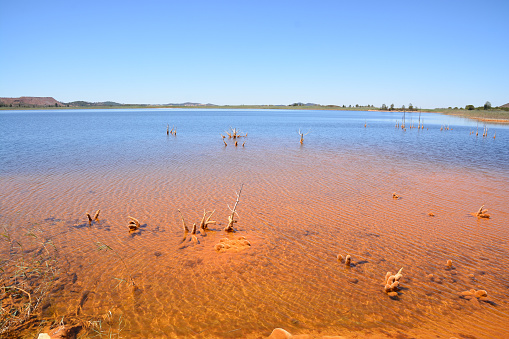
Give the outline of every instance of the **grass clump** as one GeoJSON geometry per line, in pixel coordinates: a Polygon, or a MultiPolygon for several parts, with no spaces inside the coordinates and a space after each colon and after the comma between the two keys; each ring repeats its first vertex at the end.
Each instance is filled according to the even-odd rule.
{"type": "Polygon", "coordinates": [[[59,272],[57,263],[58,251],[51,240],[45,239],[42,235],[42,231],[34,228],[29,230],[22,238],[18,239],[11,236],[5,226],[0,233],[0,242],[3,243],[2,257],[0,264],[0,337],[18,337],[20,330],[36,325],[42,313],[42,306],[53,287],[59,272]]]}

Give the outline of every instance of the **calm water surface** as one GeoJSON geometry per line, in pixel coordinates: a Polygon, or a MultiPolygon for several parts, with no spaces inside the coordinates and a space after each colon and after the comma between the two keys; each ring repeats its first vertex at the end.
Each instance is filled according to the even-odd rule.
{"type": "MultiPolygon", "coordinates": [[[[187,110],[156,109],[150,110],[0,111],[0,224],[12,237],[26,241],[25,252],[50,239],[58,250],[58,268],[63,273],[42,316],[93,319],[110,314],[109,329],[125,337],[212,337],[255,338],[266,336],[276,327],[282,327],[294,334],[364,336],[508,338],[509,334],[509,147],[509,127],[489,124],[488,138],[482,138],[483,124],[451,116],[423,113],[424,129],[395,128],[403,113],[270,110],[187,110]],[[212,230],[198,236],[199,243],[183,239],[179,208],[189,226],[200,221],[204,210],[216,210],[212,230]],[[383,291],[383,279],[387,271],[395,272],[403,266],[404,279],[398,300],[390,299],[383,291]],[[228,236],[222,230],[241,183],[244,187],[238,207],[237,233],[228,236]],[[218,253],[213,247],[223,238],[235,239],[243,235],[252,245],[243,250],[218,253]],[[471,289],[486,289],[490,300],[477,305],[458,296],[459,292],[471,289]],[[249,134],[237,146],[226,137],[226,148],[220,136],[231,126],[249,134]],[[141,231],[130,235],[127,230],[128,214],[141,220],[141,231]],[[484,203],[493,218],[482,221],[471,215],[484,203]],[[89,227],[84,213],[101,209],[101,220],[89,227]],[[335,259],[338,254],[351,254],[354,264],[349,269],[335,259]],[[132,276],[139,289],[134,292],[119,280],[132,276]],[[177,127],[177,136],[166,136],[166,124],[177,127]],[[35,232],[41,241],[25,240],[28,231],[35,232]],[[113,251],[98,251],[98,243],[110,245],[113,251]],[[308,133],[302,146],[299,141],[298,129],[308,133]],[[450,258],[454,264],[452,270],[445,265],[450,258]],[[397,192],[402,198],[394,201],[392,193],[397,192]]],[[[406,125],[418,125],[419,113],[406,113],[406,125]]],[[[12,248],[0,243],[0,253],[7,259],[12,248]]]]}

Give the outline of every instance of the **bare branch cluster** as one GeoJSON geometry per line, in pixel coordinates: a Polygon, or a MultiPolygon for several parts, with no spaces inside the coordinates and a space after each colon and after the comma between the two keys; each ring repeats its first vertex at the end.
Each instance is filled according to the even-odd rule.
{"type": "Polygon", "coordinates": [[[99,210],[101,209],[97,210],[93,218],[91,216],[87,211],[86,215],[88,220],[88,224],[90,225],[94,222],[100,221],[99,220],[99,215],[101,210],[99,210]]]}

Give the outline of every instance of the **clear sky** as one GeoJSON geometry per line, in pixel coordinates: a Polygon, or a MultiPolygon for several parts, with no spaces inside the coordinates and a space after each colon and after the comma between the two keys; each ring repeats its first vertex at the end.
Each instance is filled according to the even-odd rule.
{"type": "Polygon", "coordinates": [[[0,0],[0,97],[49,96],[64,102],[79,100],[96,102],[109,100],[124,103],[151,103],[156,104],[190,102],[222,104],[289,104],[297,102],[344,105],[409,105],[426,108],[473,105],[481,106],[488,100],[495,106],[509,103],[509,0],[413,1],[320,1],[234,0],[230,1],[78,0],[52,1],[0,0]]]}

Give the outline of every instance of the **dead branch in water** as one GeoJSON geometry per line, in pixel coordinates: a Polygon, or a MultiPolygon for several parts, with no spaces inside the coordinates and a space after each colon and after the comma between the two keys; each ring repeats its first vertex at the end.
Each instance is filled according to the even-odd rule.
{"type": "Polygon", "coordinates": [[[298,134],[300,135],[300,143],[303,144],[304,138],[304,136],[310,133],[310,129],[307,133],[303,134],[299,128],[298,134]]]}
{"type": "Polygon", "coordinates": [[[399,290],[399,281],[402,277],[403,276],[401,272],[403,268],[401,268],[396,275],[392,275],[392,273],[388,271],[385,277],[385,284],[384,291],[391,297],[397,297],[398,295],[397,291],[399,290]]]}
{"type": "Polygon", "coordinates": [[[204,213],[202,219],[200,223],[200,228],[201,230],[205,230],[208,229],[208,225],[211,224],[216,224],[216,221],[210,221],[210,219],[215,211],[215,210],[211,212],[206,212],[204,209],[204,213]],[[207,218],[207,214],[210,213],[210,214],[207,218]]]}
{"type": "Polygon", "coordinates": [[[100,210],[97,210],[93,218],[91,216],[87,211],[86,215],[88,220],[88,224],[90,225],[95,221],[99,221],[99,216],[100,210]]]}
{"type": "Polygon", "coordinates": [[[197,231],[196,223],[194,223],[193,226],[191,233],[191,237],[192,241],[196,244],[199,243],[199,242],[196,236],[196,229],[197,231]]]}
{"type": "Polygon", "coordinates": [[[230,131],[225,131],[225,132],[228,136],[229,139],[233,138],[234,139],[243,137],[247,137],[247,133],[244,135],[241,134],[240,130],[239,130],[235,128],[230,127],[230,131]]]}
{"type": "Polygon", "coordinates": [[[490,218],[490,215],[486,213],[489,210],[485,209],[483,204],[475,214],[478,218],[490,218]]]}
{"type": "Polygon", "coordinates": [[[228,218],[228,224],[224,229],[225,231],[230,232],[234,232],[233,224],[238,222],[234,218],[236,213],[238,217],[238,215],[236,211],[236,208],[239,202],[240,195],[242,191],[243,187],[243,183],[238,193],[236,191],[237,198],[234,206],[232,210],[229,206],[227,207],[231,210],[231,214],[228,218]]]}
{"type": "Polygon", "coordinates": [[[137,231],[135,230],[139,229],[140,225],[139,221],[135,218],[130,216],[127,217],[131,220],[130,221],[128,225],[130,231],[137,231]]]}
{"type": "Polygon", "coordinates": [[[181,217],[183,228],[184,233],[187,234],[188,231],[189,233],[189,230],[187,226],[186,225],[185,221],[181,212],[179,208],[178,211],[181,217]]]}

